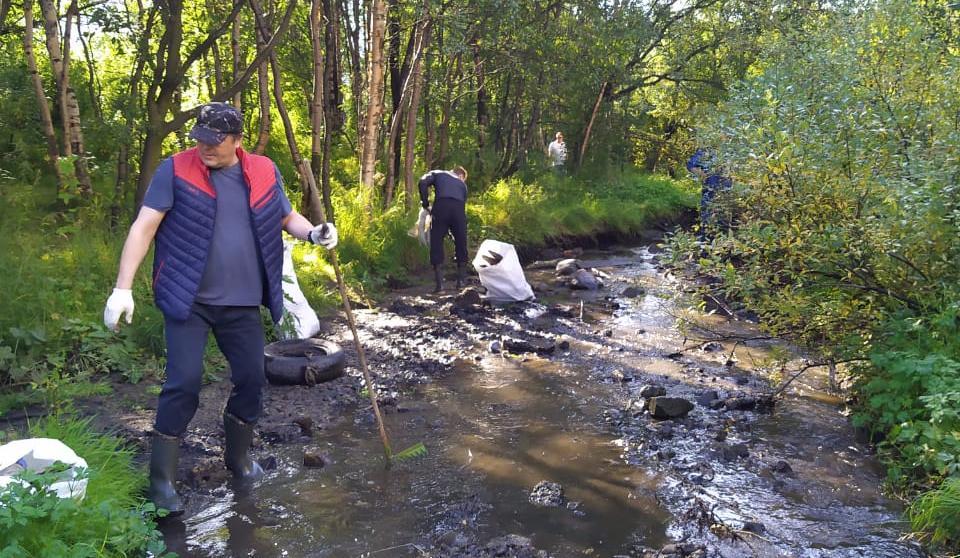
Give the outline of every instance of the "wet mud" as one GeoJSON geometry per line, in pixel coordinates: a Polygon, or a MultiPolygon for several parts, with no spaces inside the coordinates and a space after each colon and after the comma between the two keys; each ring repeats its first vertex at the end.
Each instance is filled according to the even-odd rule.
{"type": "MultiPolygon", "coordinates": [[[[920,557],[923,552],[905,540],[898,505],[880,493],[881,473],[866,446],[856,440],[839,401],[816,369],[796,380],[780,399],[770,398],[774,356],[802,357],[774,340],[731,341],[759,336],[754,323],[692,312],[684,283],[659,266],[653,245],[567,254],[603,280],[599,290],[578,290],[554,273],[558,259],[528,263],[527,276],[537,295],[537,301],[494,307],[481,301],[476,276],[467,291],[427,294],[427,285],[397,291],[379,307],[356,312],[361,336],[395,452],[422,441],[428,454],[387,469],[348,330],[340,320],[327,322],[321,337],[339,342],[347,352],[347,375],[315,386],[269,386],[252,454],[267,468],[267,478],[255,488],[234,486],[223,467],[221,411],[230,389],[227,377],[204,387],[200,409],[185,438],[179,481],[188,511],[182,520],[166,520],[162,526],[171,549],[186,557],[240,556],[623,557],[780,557],[920,557]],[[700,324],[702,328],[679,328],[680,316],[700,324]],[[724,334],[715,341],[705,331],[724,334]]],[[[115,429],[146,449],[155,401],[142,386],[118,386],[118,394],[92,403],[99,425],[115,429]]]]}

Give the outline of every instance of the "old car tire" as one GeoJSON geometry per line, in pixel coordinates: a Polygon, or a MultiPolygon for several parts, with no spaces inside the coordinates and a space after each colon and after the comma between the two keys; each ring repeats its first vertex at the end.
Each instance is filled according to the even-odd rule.
{"type": "Polygon", "coordinates": [[[323,339],[309,338],[280,341],[265,346],[265,374],[270,383],[280,385],[312,385],[334,379],[344,375],[345,354],[338,344],[323,339]]]}

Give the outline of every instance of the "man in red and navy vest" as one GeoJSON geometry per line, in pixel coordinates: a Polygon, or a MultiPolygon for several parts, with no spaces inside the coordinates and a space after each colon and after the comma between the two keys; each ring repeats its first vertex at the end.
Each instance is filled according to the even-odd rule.
{"type": "Polygon", "coordinates": [[[163,314],[167,349],[166,380],[159,396],[151,453],[149,499],[175,516],[184,510],[175,488],[180,439],[198,408],[203,356],[210,330],[229,364],[233,388],[224,412],[225,464],[237,479],[253,482],[264,475],[260,465],[249,456],[254,426],[261,412],[264,375],[264,335],[259,307],[267,306],[275,323],[281,319],[283,308],[282,279],[282,229],[295,237],[331,249],[337,244],[337,231],[332,223],[315,226],[293,209],[283,190],[280,173],[270,158],[248,153],[241,148],[242,116],[239,110],[223,102],[202,105],[190,136],[198,145],[164,160],[157,169],[123,247],[116,286],[106,305],[103,318],[108,328],[117,330],[122,315],[131,324],[134,306],[131,288],[137,270],[155,239],[153,282],[155,302],[163,314]]]}

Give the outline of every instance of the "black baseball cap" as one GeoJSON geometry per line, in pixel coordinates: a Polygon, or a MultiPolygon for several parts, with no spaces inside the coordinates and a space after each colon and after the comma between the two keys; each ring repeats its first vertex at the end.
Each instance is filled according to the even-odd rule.
{"type": "Polygon", "coordinates": [[[240,110],[227,103],[215,102],[202,105],[199,109],[196,123],[189,134],[190,138],[209,145],[218,145],[223,142],[228,134],[242,134],[243,119],[240,110]]]}

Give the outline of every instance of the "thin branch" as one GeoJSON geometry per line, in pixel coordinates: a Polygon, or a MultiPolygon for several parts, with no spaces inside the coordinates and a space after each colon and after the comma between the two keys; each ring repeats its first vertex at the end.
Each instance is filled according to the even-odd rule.
{"type": "Polygon", "coordinates": [[[809,363],[802,367],[786,381],[781,384],[771,395],[771,398],[775,399],[781,395],[790,384],[806,371],[812,368],[855,362],[864,362],[868,360],[864,358],[849,358],[851,359],[824,361],[809,363]]]}

